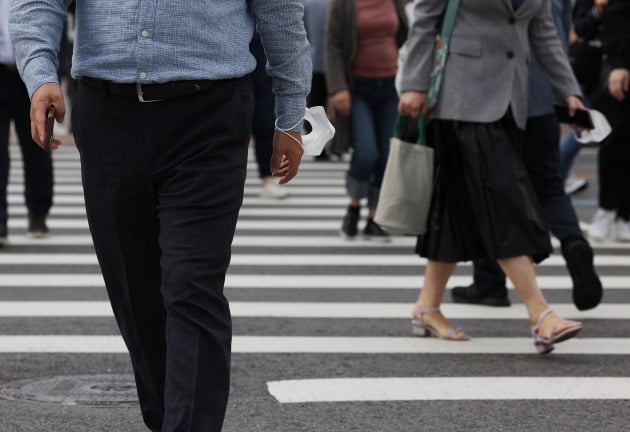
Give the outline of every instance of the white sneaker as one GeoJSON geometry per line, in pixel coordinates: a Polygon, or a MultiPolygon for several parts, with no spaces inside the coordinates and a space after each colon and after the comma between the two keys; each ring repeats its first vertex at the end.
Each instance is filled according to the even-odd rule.
{"type": "Polygon", "coordinates": [[[289,192],[284,188],[274,182],[270,182],[265,184],[261,187],[260,194],[261,198],[283,199],[289,196],[289,192]]]}
{"type": "Polygon", "coordinates": [[[611,229],[615,218],[615,211],[609,211],[599,208],[595,214],[588,230],[588,234],[591,239],[595,240],[600,241],[604,240],[609,237],[611,233],[611,229]]]}
{"type": "Polygon", "coordinates": [[[570,176],[564,183],[564,189],[566,195],[571,195],[586,189],[588,186],[588,179],[570,176]]]}
{"type": "Polygon", "coordinates": [[[630,242],[630,222],[622,219],[615,220],[614,231],[614,240],[622,242],[630,242]]]}

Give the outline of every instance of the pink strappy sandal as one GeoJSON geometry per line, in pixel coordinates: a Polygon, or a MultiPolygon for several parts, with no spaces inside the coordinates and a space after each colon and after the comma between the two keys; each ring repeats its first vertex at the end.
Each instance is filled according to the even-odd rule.
{"type": "Polygon", "coordinates": [[[532,329],[532,335],[534,339],[534,344],[539,354],[547,354],[554,350],[554,344],[567,340],[577,335],[581,331],[583,327],[581,322],[567,320],[563,320],[553,328],[550,337],[544,337],[539,334],[539,329],[542,322],[549,314],[553,312],[551,308],[548,308],[540,314],[536,324],[532,329]],[[557,328],[568,323],[573,323],[576,324],[559,332],[555,332],[557,328]]]}

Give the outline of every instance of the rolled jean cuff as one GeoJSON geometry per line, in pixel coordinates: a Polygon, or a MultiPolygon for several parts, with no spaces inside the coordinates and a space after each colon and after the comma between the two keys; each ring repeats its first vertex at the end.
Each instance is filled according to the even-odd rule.
{"type": "Polygon", "coordinates": [[[368,193],[368,208],[372,209],[376,208],[378,203],[380,191],[380,188],[374,187],[375,186],[370,186],[368,193]]]}
{"type": "Polygon", "coordinates": [[[368,181],[361,181],[354,178],[348,173],[346,175],[346,190],[349,197],[353,199],[362,199],[368,196],[370,185],[368,181]]]}

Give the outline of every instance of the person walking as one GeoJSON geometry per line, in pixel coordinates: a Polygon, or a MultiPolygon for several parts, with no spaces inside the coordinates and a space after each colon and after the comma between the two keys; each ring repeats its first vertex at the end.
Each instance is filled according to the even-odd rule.
{"type": "MultiPolygon", "coordinates": [[[[601,18],[608,0],[576,0],[572,12],[573,24],[569,37],[570,48],[569,53],[576,78],[581,86],[584,104],[589,107],[596,107],[603,96],[605,92],[602,82],[601,75],[603,52],[600,39],[601,18]]],[[[569,196],[588,188],[588,179],[571,175],[572,165],[583,145],[577,140],[578,132],[574,131],[568,131],[560,143],[560,164],[561,176],[565,183],[565,191],[569,196]]]]}
{"type": "Polygon", "coordinates": [[[276,179],[271,172],[271,160],[273,148],[275,110],[275,104],[272,79],[267,73],[265,69],[267,61],[262,43],[259,36],[256,32],[250,43],[250,50],[256,61],[256,67],[252,75],[254,98],[254,110],[252,128],[252,135],[254,139],[254,148],[258,171],[261,184],[260,194],[261,198],[278,199],[283,199],[289,196],[289,192],[277,183],[276,179]]]}
{"type": "Polygon", "coordinates": [[[348,239],[354,239],[358,234],[361,200],[367,198],[368,218],[363,230],[364,238],[388,241],[390,236],[373,220],[376,209],[381,184],[389,151],[389,142],[394,129],[398,99],[394,84],[397,68],[398,50],[406,39],[408,26],[403,0],[331,0],[327,21],[326,42],[326,76],[331,102],[334,107],[337,139],[349,139],[353,150],[346,178],[346,188],[350,203],[342,222],[341,235],[348,239]]]}
{"type": "Polygon", "coordinates": [[[7,191],[9,179],[10,157],[9,151],[10,125],[12,119],[22,155],[24,170],[24,199],[28,214],[27,236],[37,238],[47,237],[49,232],[46,221],[50,209],[53,203],[53,166],[51,154],[36,146],[32,139],[29,115],[29,96],[16,68],[13,48],[9,33],[9,0],[0,0],[0,248],[8,245],[8,212],[7,191]]]}
{"type": "MultiPolygon", "coordinates": [[[[553,235],[560,241],[561,251],[573,282],[572,300],[579,310],[590,309],[598,305],[602,297],[602,284],[595,270],[593,260],[593,251],[583,234],[573,207],[570,200],[565,194],[559,167],[559,152],[560,126],[553,107],[554,97],[550,86],[542,71],[536,58],[532,56],[529,73],[528,116],[524,134],[524,142],[522,150],[523,161],[533,185],[536,196],[541,205],[543,219],[553,235]]],[[[505,276],[495,261],[486,259],[474,260],[474,283],[467,287],[454,287],[451,292],[453,301],[460,303],[468,303],[501,306],[509,306],[510,302],[505,284],[505,276]]],[[[571,20],[571,0],[552,0],[552,11],[556,29],[565,49],[568,49],[568,36],[571,20]]]]}
{"type": "Polygon", "coordinates": [[[458,262],[485,257],[496,261],[514,284],[526,307],[536,350],[540,353],[549,353],[555,345],[574,336],[582,329],[582,323],[565,320],[551,310],[537,283],[533,262],[541,261],[549,255],[551,246],[534,190],[518,152],[527,118],[528,66],[532,53],[538,57],[557,97],[565,101],[571,113],[581,106],[580,91],[554,27],[550,2],[543,0],[461,0],[455,22],[437,105],[428,114],[427,101],[432,63],[432,48],[436,40],[438,24],[448,0],[424,0],[415,5],[415,18],[409,38],[409,53],[403,67],[399,112],[408,116],[428,115],[427,141],[435,147],[435,170],[434,187],[426,234],[418,238],[417,252],[428,259],[422,288],[412,312],[412,328],[415,335],[431,334],[444,339],[465,340],[469,338],[463,330],[454,328],[439,310],[447,282],[458,262]]]}
{"type": "MultiPolygon", "coordinates": [[[[248,48],[256,26],[260,34],[274,81],[277,115],[271,171],[284,184],[296,176],[303,152],[300,135],[311,74],[311,63],[299,0],[255,0],[142,3],[83,0],[76,3],[77,28],[71,73],[80,80],[73,107],[74,133],[81,160],[82,178],[89,226],[115,317],[130,354],[144,423],[153,431],[221,431],[230,388],[231,316],[223,288],[239,209],[242,204],[254,100],[250,75],[256,63],[248,48]]],[[[32,137],[42,147],[46,111],[51,104],[57,108],[57,121],[63,121],[65,106],[56,73],[56,52],[69,0],[13,0],[10,23],[19,69],[31,96],[32,137]]]]}
{"type": "Polygon", "coordinates": [[[598,164],[599,184],[598,209],[593,217],[588,233],[592,239],[601,241],[610,238],[617,241],[630,242],[630,193],[627,188],[630,183],[630,173],[628,169],[630,162],[630,128],[629,124],[630,106],[628,99],[629,82],[628,77],[630,44],[627,23],[630,6],[627,2],[609,0],[602,18],[602,43],[609,72],[607,76],[607,91],[599,106],[611,125],[612,133],[599,145],[598,164]]]}

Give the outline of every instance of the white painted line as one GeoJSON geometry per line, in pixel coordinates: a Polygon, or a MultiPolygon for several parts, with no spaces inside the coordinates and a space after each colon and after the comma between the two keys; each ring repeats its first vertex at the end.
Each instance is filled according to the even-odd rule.
{"type": "Polygon", "coordinates": [[[48,238],[31,238],[21,235],[9,235],[8,239],[9,245],[18,246],[39,246],[43,245],[50,246],[89,246],[93,245],[92,239],[90,235],[59,235],[52,233],[48,238]]]}
{"type": "MultiPolygon", "coordinates": [[[[340,222],[343,217],[345,209],[339,208],[320,208],[316,209],[302,208],[260,208],[244,207],[239,211],[239,216],[261,217],[264,216],[276,216],[284,218],[291,217],[334,217],[339,219],[340,222]]],[[[50,217],[63,216],[86,216],[86,211],[84,206],[53,206],[50,213],[50,217]]],[[[21,206],[19,207],[11,207],[9,210],[9,216],[24,216],[29,213],[25,207],[21,206]]],[[[367,216],[367,210],[363,212],[363,217],[367,216]]]]}
{"type": "MultiPolygon", "coordinates": [[[[84,200],[82,195],[68,195],[56,194],[54,197],[54,204],[84,204],[84,200]]],[[[7,195],[7,202],[11,205],[24,205],[24,199],[22,195],[15,194],[7,195]]]]}
{"type": "MultiPolygon", "coordinates": [[[[267,236],[242,235],[237,233],[233,242],[233,246],[270,247],[278,246],[287,247],[349,247],[372,248],[405,247],[413,248],[416,243],[416,236],[392,236],[392,241],[388,243],[361,240],[349,241],[337,236],[285,236],[281,235],[267,236]]],[[[43,239],[33,239],[18,235],[9,236],[10,245],[92,245],[90,235],[57,235],[53,232],[50,237],[43,239]]],[[[612,249],[630,249],[630,243],[602,242],[593,244],[593,248],[612,249]]],[[[53,207],[52,214],[56,211],[64,215],[66,211],[70,214],[82,207],[58,207],[53,207]]],[[[559,247],[558,243],[554,238],[554,246],[559,247]]],[[[276,209],[282,213],[287,209],[276,209]]]]}
{"type": "Polygon", "coordinates": [[[0,352],[3,353],[128,353],[122,338],[119,336],[46,336],[30,335],[8,336],[2,335],[0,338],[0,352]]]}
{"type": "Polygon", "coordinates": [[[592,377],[587,378],[567,377],[454,377],[432,378],[398,378],[344,378],[273,381],[267,383],[269,392],[281,403],[336,402],[368,401],[439,400],[604,400],[630,399],[630,378],[622,377],[592,377]]]}
{"type": "MultiPolygon", "coordinates": [[[[239,220],[237,224],[237,230],[249,229],[250,230],[278,230],[282,231],[295,230],[339,230],[339,221],[324,221],[316,219],[310,220],[299,220],[289,219],[277,220],[239,220]]],[[[50,229],[88,229],[88,224],[86,219],[58,219],[51,218],[46,221],[50,229]]],[[[9,222],[9,227],[20,228],[27,228],[27,222],[24,218],[9,222]]]]}
{"type": "MultiPolygon", "coordinates": [[[[53,206],[48,216],[52,218],[59,216],[80,216],[85,217],[86,213],[85,206],[53,206]]],[[[16,207],[16,206],[10,207],[8,212],[10,217],[22,216],[26,216],[28,213],[27,209],[23,206],[16,207]]]]}
{"type": "MultiPolygon", "coordinates": [[[[286,190],[293,194],[302,195],[330,195],[332,196],[345,195],[345,190],[341,184],[329,186],[303,186],[290,184],[285,186],[286,190]]],[[[83,189],[81,185],[55,185],[54,190],[56,194],[83,194],[83,189]]],[[[24,190],[23,185],[11,184],[8,188],[8,193],[16,195],[23,194],[24,190]]],[[[260,190],[260,186],[247,184],[245,188],[245,193],[253,193],[257,194],[260,190]]]]}
{"type": "MultiPolygon", "coordinates": [[[[270,266],[325,266],[329,267],[344,266],[394,267],[403,266],[426,266],[426,259],[410,254],[320,254],[240,254],[236,253],[232,255],[231,265],[270,266]]],[[[0,265],[70,264],[75,265],[91,265],[98,263],[94,254],[78,253],[71,254],[55,253],[4,253],[0,255],[0,265]]],[[[630,256],[616,255],[596,255],[595,264],[600,267],[609,266],[630,266],[630,256]]],[[[555,267],[559,266],[564,268],[565,264],[563,257],[554,254],[538,266],[543,267],[555,267]]],[[[472,267],[471,261],[458,264],[458,267],[472,267]]],[[[627,280],[630,282],[630,275],[627,280]]]]}
{"type": "MultiPolygon", "coordinates": [[[[235,317],[315,318],[357,319],[410,319],[412,303],[365,303],[345,302],[341,303],[323,302],[244,302],[236,301],[230,303],[231,314],[235,317]]],[[[0,317],[66,317],[113,316],[109,301],[0,301],[0,317]]],[[[449,319],[481,319],[485,320],[508,319],[525,320],[527,316],[524,306],[520,304],[507,308],[497,308],[489,309],[483,306],[468,305],[448,303],[441,306],[444,313],[449,319]]],[[[601,304],[595,309],[583,312],[578,312],[572,304],[552,304],[555,311],[565,318],[578,319],[630,319],[630,304],[601,304]]]]}
{"type": "MultiPolygon", "coordinates": [[[[234,336],[232,342],[232,352],[245,354],[260,353],[316,353],[339,354],[529,354],[536,355],[531,338],[474,338],[467,342],[446,341],[433,338],[353,337],[294,337],[272,336],[234,336]]],[[[73,335],[0,335],[0,353],[125,353],[126,349],[121,337],[112,335],[93,335],[89,336],[73,335]]],[[[630,351],[630,340],[619,338],[575,338],[568,342],[557,345],[553,355],[559,354],[604,355],[628,355],[630,351]]]]}
{"type": "MultiPolygon", "coordinates": [[[[390,243],[384,244],[380,242],[366,241],[360,241],[354,242],[345,240],[338,236],[262,236],[236,235],[233,242],[233,246],[262,247],[270,247],[274,246],[291,247],[359,247],[363,248],[404,247],[413,247],[416,241],[415,237],[393,237],[390,243]]],[[[32,239],[24,236],[16,235],[9,235],[9,243],[13,245],[27,246],[32,245],[91,245],[92,241],[90,235],[58,235],[53,232],[48,238],[42,239],[32,239]]]]}
{"type": "MultiPolygon", "coordinates": [[[[232,302],[230,307],[233,315],[240,317],[276,317],[299,318],[333,318],[390,319],[410,319],[412,303],[407,303],[313,302],[232,302]]],[[[516,304],[509,308],[494,308],[490,309],[486,306],[446,303],[441,308],[445,316],[451,319],[526,319],[527,313],[523,304],[516,304]]],[[[568,319],[630,319],[630,304],[600,304],[597,308],[582,312],[578,311],[573,304],[562,303],[551,305],[558,314],[568,319]]]]}
{"type": "MultiPolygon", "coordinates": [[[[535,354],[533,339],[529,337],[521,338],[473,338],[466,342],[448,341],[435,338],[401,337],[335,337],[271,336],[238,336],[233,339],[232,351],[236,353],[313,353],[358,354],[535,354]]],[[[573,338],[569,343],[557,344],[553,354],[624,355],[630,354],[630,338],[573,338]]]]}
{"type": "MultiPolygon", "coordinates": [[[[231,275],[227,274],[225,287],[230,288],[249,288],[253,289],[264,288],[293,289],[402,289],[417,290],[423,285],[423,276],[390,276],[368,275],[292,275],[255,274],[251,275],[231,275]]],[[[32,274],[13,273],[0,275],[0,287],[104,287],[103,279],[100,274],[32,274]]],[[[567,276],[539,276],[537,280],[539,285],[542,289],[572,289],[571,279],[567,276]]],[[[602,276],[601,280],[606,290],[615,289],[630,289],[630,278],[626,276],[602,276]]],[[[449,286],[464,286],[472,283],[472,276],[454,276],[449,279],[449,286]]],[[[509,282],[507,288],[512,288],[509,282]]]]}

